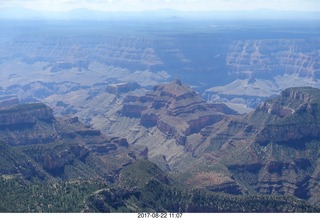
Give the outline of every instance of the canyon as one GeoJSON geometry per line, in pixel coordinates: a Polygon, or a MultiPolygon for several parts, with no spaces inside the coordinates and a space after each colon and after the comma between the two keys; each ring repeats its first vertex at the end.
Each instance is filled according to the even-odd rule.
{"type": "Polygon", "coordinates": [[[285,21],[275,23],[271,21],[256,21],[251,24],[244,21],[232,21],[202,20],[190,22],[184,21],[161,20],[146,22],[138,21],[134,23],[119,21],[98,23],[93,21],[87,21],[83,23],[79,21],[33,21],[11,21],[10,25],[4,22],[3,29],[0,38],[0,67],[2,78],[0,85],[4,90],[10,86],[21,85],[26,85],[37,81],[49,83],[63,83],[67,82],[76,83],[82,86],[92,86],[99,83],[115,84],[120,83],[135,82],[148,90],[157,84],[178,79],[190,85],[200,93],[209,102],[224,102],[240,112],[252,111],[260,102],[273,95],[279,94],[283,89],[294,86],[306,86],[319,87],[319,49],[318,26],[312,21],[297,22],[295,26],[285,21]]]}
{"type": "MultiPolygon", "coordinates": [[[[106,89],[103,96],[104,102],[99,103],[108,105],[97,120],[97,113],[87,115],[88,121],[100,120],[101,130],[82,124],[77,117],[58,118],[53,115],[53,110],[41,103],[17,105],[1,110],[0,137],[6,144],[17,149],[11,149],[6,146],[6,150],[16,150],[32,159],[23,165],[27,170],[22,171],[12,164],[1,174],[22,174],[27,178],[33,175],[43,179],[54,177],[72,179],[74,173],[70,169],[77,172],[77,167],[82,169],[92,161],[96,164],[92,168],[99,172],[82,172],[81,177],[93,177],[106,179],[110,182],[118,182],[122,169],[140,159],[145,159],[155,164],[173,180],[185,185],[214,192],[221,192],[234,195],[254,194],[273,195],[289,195],[306,200],[316,206],[319,202],[318,196],[319,184],[318,164],[319,144],[319,109],[320,93],[319,89],[309,87],[289,88],[281,92],[281,94],[262,103],[251,113],[240,115],[223,104],[209,104],[189,86],[177,80],[170,83],[157,85],[150,92],[136,86],[133,90],[131,84],[122,92],[115,94],[106,89]],[[30,172],[32,162],[34,168],[30,172]]],[[[87,101],[99,102],[102,98],[98,95],[89,100],[84,96],[87,101]]],[[[58,106],[70,106],[65,103],[58,106]]],[[[89,104],[90,108],[98,105],[89,104]]]]}
{"type": "MultiPolygon", "coordinates": [[[[142,195],[146,193],[153,197],[153,192],[166,191],[168,195],[181,194],[178,198],[197,199],[199,193],[212,203],[218,193],[223,193],[222,199],[243,210],[238,204],[246,197],[245,206],[250,206],[251,211],[261,211],[264,201],[293,205],[297,211],[318,211],[319,199],[319,117],[320,91],[319,26],[312,21],[306,21],[292,25],[287,22],[257,21],[250,23],[243,21],[202,20],[189,22],[184,20],[164,20],[156,22],[144,22],[104,21],[100,22],[86,21],[2,21],[4,31],[0,33],[0,162],[0,179],[48,182],[102,182],[99,188],[86,196],[84,211],[99,211],[122,210],[143,209],[144,201],[154,203],[142,195]],[[250,205],[251,200],[256,200],[260,207],[250,205]]],[[[204,207],[185,203],[185,211],[218,211],[219,207],[208,206],[204,207]]],[[[277,209],[273,204],[269,211],[277,209]]]]}

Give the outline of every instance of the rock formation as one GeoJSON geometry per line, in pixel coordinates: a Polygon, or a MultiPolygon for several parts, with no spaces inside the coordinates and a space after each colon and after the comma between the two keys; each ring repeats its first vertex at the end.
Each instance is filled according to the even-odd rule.
{"type": "Polygon", "coordinates": [[[31,125],[31,126],[35,125],[37,120],[46,121],[44,122],[49,122],[53,120],[53,114],[52,110],[48,107],[42,104],[30,104],[26,105],[21,105],[4,110],[0,110],[0,127],[4,128],[9,127],[16,126],[31,125]]]}
{"type": "Polygon", "coordinates": [[[288,89],[282,92],[280,97],[275,100],[269,100],[257,108],[256,112],[259,113],[259,111],[269,114],[272,121],[264,127],[257,137],[257,142],[262,143],[275,142],[279,143],[283,142],[298,141],[304,139],[309,139],[309,140],[320,137],[319,111],[318,100],[320,99],[318,95],[317,89],[305,87],[306,88],[292,89],[288,89]]]}
{"type": "Polygon", "coordinates": [[[315,204],[320,203],[318,192],[320,188],[319,180],[320,176],[317,170],[320,168],[318,160],[320,136],[320,111],[319,107],[320,101],[320,92],[318,89],[307,87],[301,88],[290,88],[283,91],[280,96],[269,100],[262,104],[253,112],[247,115],[230,118],[217,124],[212,126],[211,131],[207,129],[207,140],[194,152],[199,156],[204,156],[210,152],[216,155],[212,161],[216,163],[223,163],[231,173],[236,182],[243,186],[242,191],[251,191],[258,192],[262,194],[287,195],[291,195],[308,200],[315,204]]]}
{"type": "Polygon", "coordinates": [[[263,40],[259,39],[257,40],[239,40],[231,44],[226,59],[229,71],[238,74],[238,78],[273,78],[276,72],[281,72],[281,74],[295,74],[304,77],[318,77],[319,65],[319,57],[314,55],[314,52],[306,50],[306,41],[301,39],[292,40],[286,39],[273,39],[263,40]]]}
{"type": "Polygon", "coordinates": [[[140,118],[140,124],[147,128],[156,126],[160,130],[168,136],[173,137],[180,145],[185,145],[186,137],[195,133],[199,133],[201,129],[209,125],[211,125],[225,118],[225,114],[232,114],[236,113],[224,105],[220,104],[208,104],[193,90],[188,85],[183,85],[179,80],[175,80],[173,83],[158,85],[153,88],[153,91],[149,92],[142,96],[127,96],[124,101],[124,104],[121,110],[121,116],[140,118]]]}
{"type": "Polygon", "coordinates": [[[79,178],[103,178],[111,181],[115,179],[117,173],[121,168],[134,160],[133,158],[129,156],[128,143],[126,139],[117,137],[109,137],[102,135],[100,131],[81,123],[77,117],[64,118],[58,117],[54,117],[52,109],[41,103],[34,103],[30,104],[23,104],[0,110],[0,138],[3,149],[1,158],[4,163],[0,168],[0,174],[17,174],[27,178],[37,178],[43,180],[52,177],[59,177],[67,179],[79,178]],[[19,157],[18,162],[15,157],[19,157]]]}

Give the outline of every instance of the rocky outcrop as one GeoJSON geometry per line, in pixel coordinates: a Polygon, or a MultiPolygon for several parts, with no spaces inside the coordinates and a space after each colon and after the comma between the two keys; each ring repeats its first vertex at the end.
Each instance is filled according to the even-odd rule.
{"type": "Polygon", "coordinates": [[[320,136],[320,90],[308,87],[290,88],[283,91],[280,96],[270,99],[263,103],[253,112],[247,115],[230,118],[208,128],[202,130],[206,135],[208,140],[204,144],[199,146],[198,152],[203,151],[215,152],[216,156],[213,162],[221,162],[228,168],[236,182],[245,185],[246,190],[257,192],[262,194],[285,195],[291,195],[308,200],[314,204],[320,204],[319,193],[315,192],[319,187],[319,183],[314,183],[320,179],[317,169],[320,167],[318,160],[320,136]]]}
{"type": "Polygon", "coordinates": [[[226,114],[236,113],[224,105],[207,104],[197,93],[188,86],[182,84],[178,79],[173,82],[168,84],[158,85],[154,87],[152,91],[143,96],[128,96],[124,101],[124,105],[121,111],[121,115],[129,117],[140,118],[140,124],[147,128],[156,126],[160,130],[168,136],[175,138],[176,142],[182,145],[184,145],[186,141],[186,137],[194,133],[198,133],[203,128],[209,125],[211,125],[221,120],[225,117],[226,114]]]}
{"type": "Polygon", "coordinates": [[[220,121],[226,117],[222,114],[220,115],[204,115],[192,120],[190,120],[187,122],[189,127],[186,130],[186,135],[190,135],[195,133],[199,133],[201,130],[203,128],[207,126],[211,125],[220,121]]]}
{"type": "Polygon", "coordinates": [[[319,125],[320,118],[319,111],[320,113],[319,103],[320,97],[317,89],[305,87],[303,88],[293,88],[287,89],[281,93],[280,97],[265,102],[258,107],[255,113],[263,112],[270,115],[266,121],[266,125],[257,136],[257,143],[266,144],[269,142],[288,142],[297,141],[305,139],[311,140],[312,139],[318,139],[320,136],[320,123],[319,125]]]}
{"type": "Polygon", "coordinates": [[[280,96],[276,99],[270,99],[261,104],[257,107],[256,111],[263,111],[281,117],[285,117],[293,115],[294,112],[303,110],[304,109],[313,107],[317,106],[317,103],[313,103],[313,101],[316,101],[319,97],[317,93],[317,89],[309,87],[302,87],[300,88],[290,88],[285,90],[281,92],[280,96]]]}
{"type": "Polygon", "coordinates": [[[16,160],[9,158],[12,165],[8,168],[0,165],[0,172],[16,174],[20,174],[25,177],[46,179],[52,177],[57,177],[65,179],[85,178],[88,179],[97,178],[114,181],[117,176],[117,172],[125,165],[129,164],[133,159],[128,155],[128,151],[129,144],[125,138],[103,136],[99,130],[94,129],[90,126],[82,124],[77,117],[57,118],[54,117],[50,108],[43,104],[22,104],[5,110],[0,110],[0,119],[1,123],[0,136],[1,142],[6,142],[9,155],[5,152],[4,157],[11,156],[15,154],[14,150],[19,150],[21,162],[29,165],[16,165],[16,160]]]}
{"type": "Polygon", "coordinates": [[[51,155],[46,155],[43,159],[43,165],[44,169],[51,170],[58,169],[63,167],[73,161],[77,158],[80,158],[88,154],[89,152],[90,151],[86,148],[82,147],[75,145],[77,146],[72,146],[69,148],[59,152],[50,154],[51,155]]]}
{"type": "Polygon", "coordinates": [[[291,116],[294,112],[294,110],[289,108],[287,108],[278,104],[274,104],[272,105],[266,102],[264,103],[263,103],[259,106],[258,106],[257,110],[258,110],[281,117],[286,117],[291,116]]]}
{"type": "Polygon", "coordinates": [[[108,154],[110,150],[115,150],[119,147],[123,147],[127,148],[129,145],[129,144],[125,138],[113,137],[111,138],[106,140],[106,141],[103,145],[95,146],[91,147],[91,150],[95,152],[96,152],[101,155],[104,154],[108,154]]]}
{"type": "Polygon", "coordinates": [[[76,142],[87,145],[94,145],[98,147],[102,145],[114,145],[114,149],[119,146],[128,147],[128,143],[126,139],[118,138],[114,138],[109,139],[103,136],[100,130],[94,129],[81,123],[77,117],[63,118],[55,118],[53,115],[52,109],[41,103],[35,103],[33,104],[28,104],[18,105],[14,107],[0,111],[0,138],[9,145],[14,146],[20,146],[32,144],[49,143],[53,143],[59,140],[64,139],[71,142],[76,142]]]}
{"type": "Polygon", "coordinates": [[[47,122],[52,122],[54,119],[52,110],[50,108],[43,104],[39,104],[35,103],[37,104],[31,104],[21,105],[4,110],[0,110],[0,127],[4,128],[9,127],[16,126],[20,126],[21,129],[25,125],[35,125],[36,121],[39,120],[47,122]]]}
{"type": "Polygon", "coordinates": [[[55,130],[55,125],[56,121],[53,115],[52,109],[41,103],[34,103],[32,104],[24,104],[15,106],[4,110],[0,110],[0,138],[5,142],[10,145],[15,146],[19,146],[32,144],[47,143],[54,141],[57,138],[58,134],[55,130]]]}

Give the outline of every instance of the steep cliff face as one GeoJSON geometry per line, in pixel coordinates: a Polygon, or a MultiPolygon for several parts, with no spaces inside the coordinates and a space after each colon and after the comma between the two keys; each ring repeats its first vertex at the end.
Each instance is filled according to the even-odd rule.
{"type": "Polygon", "coordinates": [[[245,111],[244,106],[249,106],[254,110],[260,102],[265,100],[272,95],[278,95],[283,90],[291,87],[308,86],[319,88],[320,86],[318,79],[320,75],[320,61],[318,53],[319,49],[319,40],[311,38],[307,39],[260,39],[236,40],[231,43],[228,49],[226,57],[227,72],[237,78],[227,85],[212,87],[205,92],[205,96],[210,100],[231,103],[235,108],[239,108],[245,111]]]}
{"type": "Polygon", "coordinates": [[[203,128],[209,125],[211,125],[221,120],[225,117],[225,113],[230,114],[235,112],[225,106],[211,104],[207,104],[196,92],[189,87],[177,80],[169,84],[158,85],[153,88],[153,91],[147,93],[143,96],[128,96],[124,101],[124,105],[121,111],[122,116],[140,118],[140,124],[147,128],[156,126],[161,131],[167,135],[173,137],[180,145],[185,145],[186,137],[198,132],[203,128]]]}
{"type": "Polygon", "coordinates": [[[230,118],[212,126],[210,135],[207,129],[207,139],[206,143],[201,145],[196,151],[197,156],[203,156],[208,153],[214,153],[216,156],[214,160],[219,163],[223,163],[232,174],[236,182],[243,186],[247,192],[258,192],[264,194],[276,194],[293,195],[310,201],[315,204],[320,203],[319,194],[319,168],[320,122],[320,90],[308,87],[301,88],[292,88],[284,90],[280,96],[269,100],[261,104],[253,113],[235,118],[230,118]]]}
{"type": "Polygon", "coordinates": [[[89,150],[85,148],[78,146],[75,145],[67,149],[61,151],[57,151],[57,153],[47,154],[49,155],[44,156],[42,161],[43,163],[43,168],[47,170],[52,171],[58,170],[61,168],[63,168],[68,164],[80,157],[83,157],[89,154],[89,150]]]}
{"type": "Polygon", "coordinates": [[[36,121],[39,120],[47,122],[52,122],[54,118],[53,115],[52,110],[48,107],[43,104],[30,104],[26,105],[20,105],[9,109],[3,110],[0,111],[0,127],[4,127],[2,128],[8,127],[22,125],[20,126],[27,125],[35,125],[36,121]]]}
{"type": "Polygon", "coordinates": [[[320,60],[316,53],[317,51],[308,49],[306,40],[302,39],[270,39],[268,40],[239,40],[230,45],[230,48],[226,58],[227,64],[230,72],[237,74],[239,78],[272,78],[280,73],[281,74],[291,74],[298,75],[301,77],[312,77],[319,78],[319,66],[320,60]]]}
{"type": "Polygon", "coordinates": [[[273,122],[266,125],[262,130],[257,137],[257,142],[261,143],[276,142],[285,142],[296,141],[306,139],[319,139],[320,135],[319,127],[320,129],[319,103],[320,97],[317,89],[305,87],[306,88],[293,89],[295,88],[288,89],[282,92],[280,97],[274,100],[268,101],[257,108],[256,112],[259,113],[259,111],[269,114],[270,118],[273,122]]]}
{"type": "Polygon", "coordinates": [[[44,104],[34,103],[36,104],[29,104],[19,105],[0,111],[0,138],[4,141],[11,145],[24,145],[38,143],[47,143],[53,141],[56,137],[54,130],[54,125],[55,121],[52,110],[44,104]]]}
{"type": "Polygon", "coordinates": [[[0,110],[0,139],[5,150],[2,153],[2,165],[0,165],[0,174],[19,175],[27,179],[35,178],[43,180],[55,177],[66,179],[83,178],[87,179],[94,178],[98,179],[115,180],[117,171],[121,170],[123,166],[133,161],[135,159],[129,156],[128,143],[126,139],[117,137],[109,137],[102,135],[100,131],[92,128],[81,123],[77,117],[67,118],[55,118],[51,109],[42,103],[18,105],[7,109],[0,110]],[[110,166],[109,162],[113,163],[110,166]]]}

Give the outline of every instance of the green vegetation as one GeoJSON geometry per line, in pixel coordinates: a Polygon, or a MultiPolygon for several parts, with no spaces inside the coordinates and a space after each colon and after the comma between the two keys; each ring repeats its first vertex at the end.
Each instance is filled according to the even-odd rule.
{"type": "Polygon", "coordinates": [[[151,180],[144,188],[131,191],[127,191],[116,188],[104,190],[96,194],[89,198],[89,210],[95,212],[320,212],[320,209],[311,206],[304,201],[290,197],[278,196],[264,196],[260,195],[252,196],[235,196],[223,194],[216,194],[208,191],[197,189],[189,189],[173,186],[167,186],[155,180],[151,180]]]}
{"type": "Polygon", "coordinates": [[[150,180],[155,179],[163,183],[167,184],[171,183],[170,182],[169,178],[165,175],[165,173],[154,164],[147,160],[139,160],[124,168],[121,172],[119,182],[119,186],[125,189],[141,188],[145,186],[150,180]]]}
{"type": "Polygon", "coordinates": [[[77,180],[73,181],[63,181],[41,182],[29,182],[19,178],[11,179],[7,179],[7,177],[0,177],[0,212],[76,212],[80,212],[84,210],[84,200],[95,191],[105,187],[105,186],[102,182],[82,181],[77,180]]]}
{"type": "Polygon", "coordinates": [[[320,212],[320,209],[312,206],[305,201],[291,197],[281,196],[245,195],[239,196],[215,193],[202,189],[187,188],[177,184],[171,180],[154,164],[146,160],[139,160],[121,170],[118,184],[108,185],[102,180],[86,180],[82,179],[66,181],[51,179],[45,181],[27,180],[16,174],[9,174],[1,175],[0,180],[0,212],[320,212]]]}
{"type": "Polygon", "coordinates": [[[28,180],[39,180],[44,181],[56,178],[66,180],[83,179],[81,180],[98,179],[106,176],[107,172],[108,171],[104,170],[105,166],[100,160],[96,158],[94,154],[89,152],[75,144],[70,143],[69,145],[63,144],[53,144],[55,143],[45,144],[31,145],[20,147],[10,147],[3,143],[0,143],[0,174],[5,175],[18,175],[28,180]],[[54,158],[51,164],[45,159],[49,157],[54,158]]]}
{"type": "Polygon", "coordinates": [[[239,196],[215,193],[202,189],[186,188],[168,181],[163,181],[161,176],[164,175],[155,165],[145,160],[141,160],[123,169],[122,174],[122,180],[117,187],[104,189],[93,194],[87,201],[87,210],[93,212],[320,212],[320,209],[310,205],[305,201],[297,199],[293,197],[281,196],[247,195],[239,196]],[[128,174],[131,170],[133,174],[128,174]]]}
{"type": "MultiPolygon", "coordinates": [[[[143,159],[131,163],[131,159],[122,163],[116,168],[110,167],[114,159],[111,154],[100,159],[96,153],[88,147],[80,146],[90,141],[89,145],[105,143],[104,139],[91,140],[87,136],[78,142],[75,133],[88,130],[80,126],[75,128],[74,123],[63,124],[57,120],[56,130],[62,130],[65,136],[48,142],[34,142],[21,146],[14,147],[0,141],[0,212],[320,212],[320,208],[312,205],[308,202],[291,196],[257,195],[254,186],[249,190],[253,195],[235,195],[216,193],[203,189],[198,189],[181,185],[169,178],[167,174],[160,169],[155,164],[143,159]],[[107,181],[116,183],[106,185],[107,181]]],[[[317,168],[316,164],[319,156],[319,126],[320,116],[319,111],[320,93],[312,94],[313,89],[305,88],[301,90],[288,90],[286,94],[274,101],[282,106],[294,107],[294,113],[288,113],[287,117],[281,115],[283,108],[275,107],[276,111],[280,116],[257,111],[254,116],[262,115],[265,127],[260,133],[262,143],[266,142],[263,147],[254,140],[240,147],[235,148],[228,159],[240,161],[236,164],[227,166],[208,162],[200,165],[193,165],[191,174],[203,171],[209,172],[213,169],[232,172],[232,176],[243,185],[256,185],[262,170],[267,174],[279,174],[279,185],[294,178],[296,189],[294,195],[301,198],[308,199],[310,193],[314,191],[305,185],[310,183],[308,177],[315,174],[317,168]],[[255,154],[247,153],[251,144],[255,153],[260,156],[256,163],[249,165],[245,163],[254,159],[255,154]],[[292,95],[291,99],[285,95],[292,95]]],[[[40,131],[51,133],[51,124],[45,124],[42,128],[41,122],[37,122],[40,131]]],[[[23,107],[36,108],[44,106],[40,104],[22,106],[23,107]]],[[[27,131],[23,131],[22,140],[26,134],[33,136],[27,131]]],[[[4,131],[4,136],[14,133],[4,131]]],[[[186,173],[183,177],[187,181],[189,177],[186,173]]],[[[127,151],[120,155],[128,155],[127,151]]],[[[235,128],[241,127],[234,123],[235,128]]],[[[230,161],[223,159],[226,163],[230,161]]]]}

